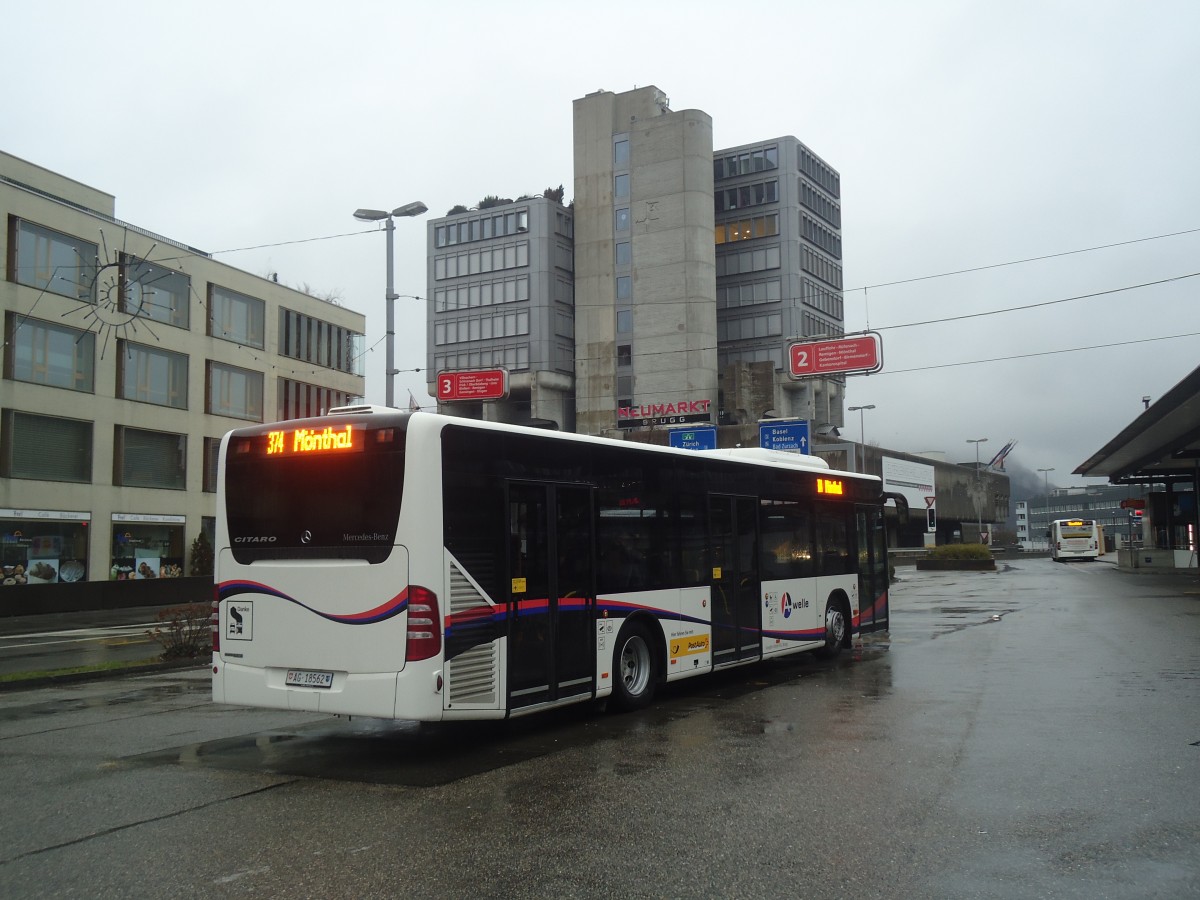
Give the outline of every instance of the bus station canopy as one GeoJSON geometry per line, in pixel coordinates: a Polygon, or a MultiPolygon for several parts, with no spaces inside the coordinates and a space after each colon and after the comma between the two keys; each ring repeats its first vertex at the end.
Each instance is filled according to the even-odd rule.
{"type": "Polygon", "coordinates": [[[1200,464],[1200,368],[1196,368],[1090,458],[1075,469],[1073,474],[1089,477],[1107,477],[1113,484],[1176,481],[1195,478],[1200,464]]]}

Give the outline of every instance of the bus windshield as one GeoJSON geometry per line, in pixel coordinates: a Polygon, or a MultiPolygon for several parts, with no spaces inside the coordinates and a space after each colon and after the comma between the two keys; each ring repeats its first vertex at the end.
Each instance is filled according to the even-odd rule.
{"type": "MultiPolygon", "coordinates": [[[[403,428],[367,429],[350,451],[276,453],[279,432],[241,433],[232,437],[227,451],[224,496],[232,553],[239,564],[268,559],[363,559],[373,564],[386,560],[394,544],[402,496],[405,435],[403,428]]],[[[346,429],[345,420],[340,420],[337,428],[346,429]]]]}

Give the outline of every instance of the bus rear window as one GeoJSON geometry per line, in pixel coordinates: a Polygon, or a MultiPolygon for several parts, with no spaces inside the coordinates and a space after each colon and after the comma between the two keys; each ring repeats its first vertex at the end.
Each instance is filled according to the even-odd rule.
{"type": "Polygon", "coordinates": [[[230,439],[225,472],[225,500],[227,521],[233,555],[240,564],[269,559],[364,559],[374,564],[386,560],[394,543],[401,503],[404,466],[404,431],[396,428],[387,441],[369,441],[348,453],[328,452],[268,454],[262,435],[250,439],[236,434],[230,439]]]}

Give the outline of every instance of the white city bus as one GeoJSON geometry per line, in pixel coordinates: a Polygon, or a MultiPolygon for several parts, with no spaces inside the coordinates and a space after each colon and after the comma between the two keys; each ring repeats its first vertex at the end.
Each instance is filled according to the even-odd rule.
{"type": "Polygon", "coordinates": [[[1056,561],[1062,561],[1070,559],[1095,559],[1103,554],[1103,537],[1101,525],[1094,520],[1078,519],[1061,519],[1051,521],[1048,536],[1051,558],[1056,561]]]}
{"type": "Polygon", "coordinates": [[[818,458],[762,450],[697,452],[375,407],[349,407],[324,417],[241,428],[226,435],[220,448],[214,614],[213,698],[222,703],[415,720],[498,718],[604,697],[620,709],[644,706],[661,683],[808,649],[834,655],[856,635],[888,628],[888,575],[880,479],[831,470],[818,458]]]}

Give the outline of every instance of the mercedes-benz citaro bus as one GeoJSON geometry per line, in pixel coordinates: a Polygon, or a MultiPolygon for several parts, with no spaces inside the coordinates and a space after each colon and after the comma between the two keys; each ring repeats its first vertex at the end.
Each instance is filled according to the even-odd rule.
{"type": "Polygon", "coordinates": [[[1090,560],[1098,558],[1104,554],[1102,528],[1096,521],[1084,519],[1061,519],[1050,522],[1048,539],[1052,560],[1057,561],[1076,559],[1090,560]]]}
{"type": "Polygon", "coordinates": [[[241,428],[226,435],[220,445],[214,614],[213,697],[217,703],[424,721],[506,717],[593,699],[627,710],[647,705],[659,684],[805,650],[834,655],[860,634],[888,628],[888,571],[879,478],[832,470],[818,457],[764,450],[692,451],[377,407],[345,407],[321,417],[241,428]]]}

